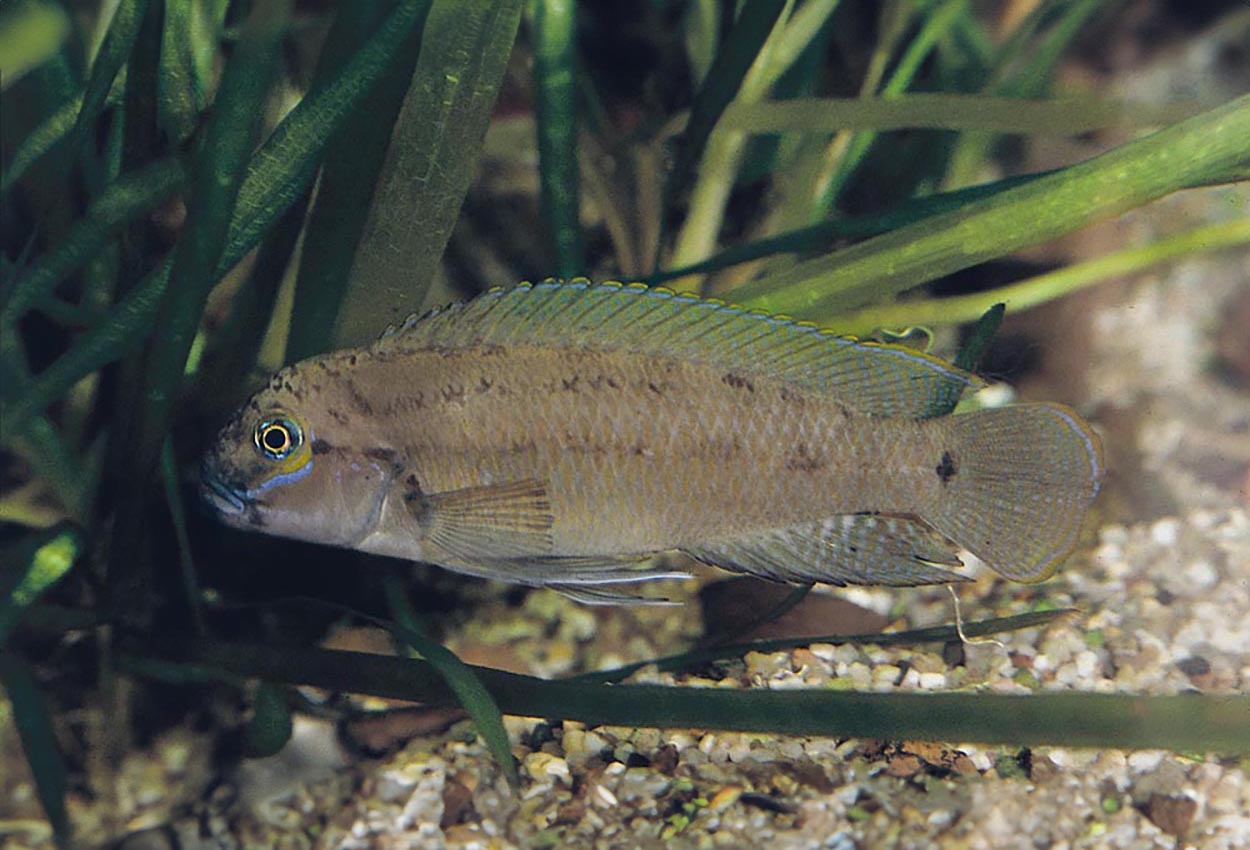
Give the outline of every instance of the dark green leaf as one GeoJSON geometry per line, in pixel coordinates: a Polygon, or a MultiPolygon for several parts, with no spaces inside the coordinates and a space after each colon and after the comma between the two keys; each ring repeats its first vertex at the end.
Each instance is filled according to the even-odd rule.
{"type": "Polygon", "coordinates": [[[667,182],[666,195],[670,203],[684,191],[703,153],[710,135],[726,108],[735,97],[744,78],[773,29],[786,4],[783,0],[760,0],[742,5],[741,10],[695,97],[688,123],[667,182]]]}
{"type": "Polygon", "coordinates": [[[88,262],[105,247],[121,226],[139,216],[146,214],[165,199],[184,188],[188,177],[186,168],[180,160],[172,158],[158,161],[113,183],[88,209],[51,251],[35,260],[17,280],[0,312],[0,322],[12,322],[50,293],[56,285],[88,262]]]}
{"type": "MultiPolygon", "coordinates": [[[[253,156],[237,197],[227,245],[214,275],[221,276],[249,252],[310,183],[326,141],[349,115],[352,105],[365,94],[389,62],[426,5],[427,0],[402,1],[365,48],[353,57],[341,74],[323,88],[308,93],[253,156]]],[[[135,350],[152,331],[157,307],[168,282],[172,260],[167,257],[159,266],[133,287],[99,324],[86,333],[65,353],[35,379],[28,391],[0,420],[0,434],[5,440],[33,414],[45,409],[81,378],[135,350]]]]}
{"type": "Polygon", "coordinates": [[[420,309],[476,169],[484,136],[518,28],[522,0],[441,0],[434,4],[426,21],[420,58],[402,109],[375,194],[369,221],[353,266],[351,288],[339,314],[334,340],[336,348],[372,341],[384,327],[420,309]]]}
{"type": "Polygon", "coordinates": [[[534,55],[533,70],[536,126],[543,212],[552,239],[556,275],[569,279],[584,272],[580,223],[577,102],[575,68],[576,4],[573,0],[532,0],[533,16],[532,38],[534,55]]]}
{"type": "Polygon", "coordinates": [[[86,132],[105,107],[119,73],[125,64],[133,47],[146,11],[149,0],[120,0],[114,12],[107,31],[94,61],[74,127],[75,134],[80,136],[86,132]]]}
{"type": "Polygon", "coordinates": [[[65,804],[67,785],[66,771],[51,720],[51,715],[39,692],[34,672],[25,660],[10,651],[0,652],[0,680],[11,706],[15,726],[34,779],[38,795],[52,829],[55,842],[60,849],[72,846],[72,827],[65,804]]]}
{"type": "Polygon", "coordinates": [[[477,674],[476,669],[464,663],[453,653],[437,642],[427,637],[405,595],[403,582],[395,572],[387,576],[386,591],[394,623],[392,629],[400,639],[420,654],[438,672],[477,727],[479,733],[496,759],[504,770],[510,784],[514,789],[520,786],[517,769],[500,710],[494,698],[477,674]]]}
{"type": "MultiPolygon", "coordinates": [[[[1113,748],[1156,748],[1235,755],[1250,754],[1250,696],[1190,694],[1173,696],[1145,696],[1064,692],[1011,696],[988,693],[885,693],[837,692],[821,689],[779,691],[639,685],[607,685],[547,680],[485,668],[472,667],[505,713],[635,727],[724,729],[785,734],[937,740],[1024,745],[1113,748]]],[[[217,666],[226,671],[275,681],[447,705],[455,696],[436,671],[420,661],[353,652],[210,642],[170,644],[165,649],[183,661],[217,666]]]]}
{"type": "MultiPolygon", "coordinates": [[[[430,5],[427,1],[394,61],[355,110],[356,120],[344,122],[329,143],[300,259],[286,358],[291,363],[325,351],[330,343],[336,319],[351,280],[351,271],[397,117],[419,56],[424,21],[430,5]]],[[[349,3],[340,10],[323,51],[317,74],[329,78],[347,58],[365,42],[380,13],[379,3],[349,3]]]]}

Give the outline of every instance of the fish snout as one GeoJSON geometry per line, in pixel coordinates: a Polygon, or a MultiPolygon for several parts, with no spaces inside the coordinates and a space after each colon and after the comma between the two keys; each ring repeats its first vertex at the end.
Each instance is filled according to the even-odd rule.
{"type": "Polygon", "coordinates": [[[210,455],[201,463],[199,492],[202,504],[206,509],[224,519],[241,516],[245,513],[248,501],[242,489],[229,483],[218,473],[217,466],[210,455]]]}

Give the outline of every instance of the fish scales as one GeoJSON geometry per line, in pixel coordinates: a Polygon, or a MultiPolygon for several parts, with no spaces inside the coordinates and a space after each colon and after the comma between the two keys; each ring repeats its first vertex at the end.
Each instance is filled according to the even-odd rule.
{"type": "Polygon", "coordinates": [[[437,493],[531,478],[548,482],[554,522],[552,555],[652,552],[745,531],[762,530],[862,510],[916,511],[919,495],[936,480],[923,461],[941,456],[932,446],[936,422],[876,421],[856,415],[834,400],[808,394],[769,378],[627,352],[504,347],[490,350],[418,351],[381,363],[362,357],[352,380],[374,400],[373,442],[400,453],[406,468],[415,469],[420,492],[437,493]]]}
{"type": "Polygon", "coordinates": [[[1010,579],[1039,580],[1052,572],[1071,549],[1103,474],[1099,439],[1075,413],[1059,405],[1033,404],[953,416],[944,415],[977,379],[938,359],[902,347],[861,343],[785,319],[657,289],[582,282],[529,285],[493,292],[406,323],[369,347],[312,358],[281,371],[225,427],[204,460],[202,492],[228,524],[397,557],[428,561],[463,572],[559,589],[592,602],[633,599],[598,587],[672,575],[648,569],[648,556],[674,549],[722,567],[785,581],[903,584],[956,580],[956,547],[968,548],[1010,579]]]}

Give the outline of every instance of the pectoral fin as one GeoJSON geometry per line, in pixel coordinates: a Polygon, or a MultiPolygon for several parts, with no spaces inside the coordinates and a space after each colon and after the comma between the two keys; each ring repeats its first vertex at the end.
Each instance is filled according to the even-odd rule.
{"type": "Polygon", "coordinates": [[[471,564],[525,557],[540,557],[551,552],[553,518],[551,505],[543,483],[535,480],[522,480],[495,485],[481,486],[433,494],[412,493],[405,497],[407,506],[421,528],[425,539],[432,551],[444,553],[449,560],[471,564]]]}

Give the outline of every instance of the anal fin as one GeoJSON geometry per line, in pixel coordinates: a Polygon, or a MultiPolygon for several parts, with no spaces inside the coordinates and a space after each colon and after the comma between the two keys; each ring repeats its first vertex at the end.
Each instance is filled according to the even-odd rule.
{"type": "Polygon", "coordinates": [[[962,565],[952,545],[920,521],[909,517],[871,514],[842,514],[818,521],[780,528],[757,534],[683,549],[694,558],[722,568],[784,582],[900,586],[962,582],[968,578],[942,567],[962,565]]]}

